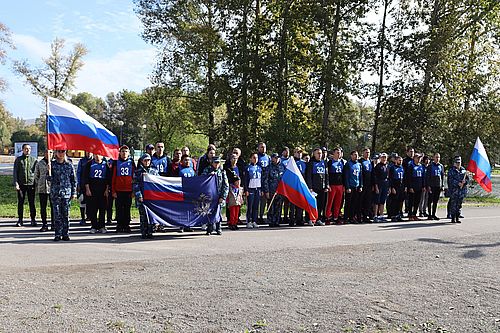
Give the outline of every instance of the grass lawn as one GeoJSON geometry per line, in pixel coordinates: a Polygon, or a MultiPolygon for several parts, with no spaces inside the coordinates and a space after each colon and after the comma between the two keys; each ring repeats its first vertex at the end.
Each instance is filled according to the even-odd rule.
{"type": "MultiPolygon", "coordinates": [[[[13,218],[17,217],[17,194],[13,185],[12,184],[12,176],[4,175],[0,175],[0,217],[5,218],[13,218]]],[[[72,201],[71,205],[70,214],[70,219],[79,219],[80,215],[79,206],[77,201],[72,201]]],[[[29,210],[28,201],[26,197],[24,212],[24,219],[29,221],[29,210]]],[[[138,218],[139,214],[133,201],[131,212],[132,218],[138,218]]],[[[36,195],[35,200],[37,211],[37,220],[40,220],[40,209],[38,195],[36,195]]],[[[48,216],[50,216],[50,209],[48,209],[48,216]]]]}

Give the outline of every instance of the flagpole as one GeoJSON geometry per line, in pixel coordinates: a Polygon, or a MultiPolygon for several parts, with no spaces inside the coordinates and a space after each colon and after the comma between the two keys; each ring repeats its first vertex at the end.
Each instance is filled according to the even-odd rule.
{"type": "Polygon", "coordinates": [[[49,126],[48,121],[48,115],[49,111],[48,102],[48,96],[47,94],[45,98],[46,106],[45,110],[46,112],[46,124],[45,128],[46,132],[46,141],[47,145],[46,150],[49,150],[49,146],[48,127],[49,126]]]}
{"type": "Polygon", "coordinates": [[[268,214],[270,208],[271,208],[273,202],[277,194],[277,192],[275,192],[268,206],[268,208],[266,214],[267,216],[267,212],[268,214]]]}

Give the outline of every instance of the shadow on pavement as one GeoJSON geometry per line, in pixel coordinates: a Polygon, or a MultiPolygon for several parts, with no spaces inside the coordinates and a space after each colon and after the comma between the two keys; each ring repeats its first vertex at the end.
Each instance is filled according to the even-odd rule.
{"type": "Polygon", "coordinates": [[[432,223],[434,222],[423,223],[425,222],[411,223],[406,222],[398,224],[382,225],[377,226],[386,230],[394,230],[405,229],[416,228],[429,227],[433,227],[447,225],[452,225],[451,223],[443,222],[432,223]]]}
{"type": "Polygon", "coordinates": [[[467,244],[450,241],[440,240],[442,239],[426,238],[420,238],[416,240],[418,241],[430,243],[448,245],[454,245],[458,249],[470,249],[462,254],[462,257],[466,259],[477,259],[485,256],[484,252],[479,249],[484,248],[492,248],[500,246],[500,242],[481,244],[467,244]]]}

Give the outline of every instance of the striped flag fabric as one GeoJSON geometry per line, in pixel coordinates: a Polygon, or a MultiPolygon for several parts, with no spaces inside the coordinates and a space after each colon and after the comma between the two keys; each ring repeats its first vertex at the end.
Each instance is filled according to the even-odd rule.
{"type": "Polygon", "coordinates": [[[150,224],[160,224],[165,226],[190,227],[199,226],[203,224],[216,222],[219,213],[218,196],[216,184],[216,179],[214,175],[207,176],[187,177],[168,177],[145,174],[143,175],[144,191],[144,200],[143,202],[148,218],[150,224]]]}
{"type": "Polygon", "coordinates": [[[287,166],[279,184],[276,192],[286,197],[293,204],[309,213],[310,220],[314,222],[318,217],[317,203],[315,198],[309,190],[305,181],[295,162],[294,158],[290,158],[287,166]]]}
{"type": "Polygon", "coordinates": [[[467,170],[474,174],[473,179],[487,192],[492,192],[491,171],[491,166],[485,149],[479,137],[478,137],[475,144],[470,160],[467,167],[467,170]]]}
{"type": "Polygon", "coordinates": [[[119,150],[118,138],[101,124],[78,107],[72,104],[52,97],[47,97],[47,139],[48,149],[57,150],[82,150],[109,157],[118,160],[119,150]]]}

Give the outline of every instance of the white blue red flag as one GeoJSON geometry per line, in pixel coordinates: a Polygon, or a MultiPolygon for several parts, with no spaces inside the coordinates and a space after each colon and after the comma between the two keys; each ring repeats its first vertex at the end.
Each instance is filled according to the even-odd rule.
{"type": "Polygon", "coordinates": [[[109,157],[114,159],[118,158],[119,151],[118,138],[101,124],[75,105],[48,96],[47,101],[47,137],[48,149],[57,150],[82,150],[109,157]]]}
{"type": "Polygon", "coordinates": [[[485,149],[481,141],[478,136],[469,162],[467,170],[473,173],[475,181],[482,187],[485,191],[490,192],[492,191],[491,172],[491,166],[485,149]]]}
{"type": "Polygon", "coordinates": [[[306,183],[293,158],[290,158],[276,192],[286,197],[291,203],[300,208],[305,210],[309,215],[311,221],[316,221],[318,217],[317,203],[315,198],[308,188],[306,183]]]}
{"type": "Polygon", "coordinates": [[[143,202],[150,224],[159,224],[169,226],[192,227],[204,224],[217,222],[219,215],[218,195],[215,176],[179,177],[167,177],[144,174],[144,200],[143,202]]]}

